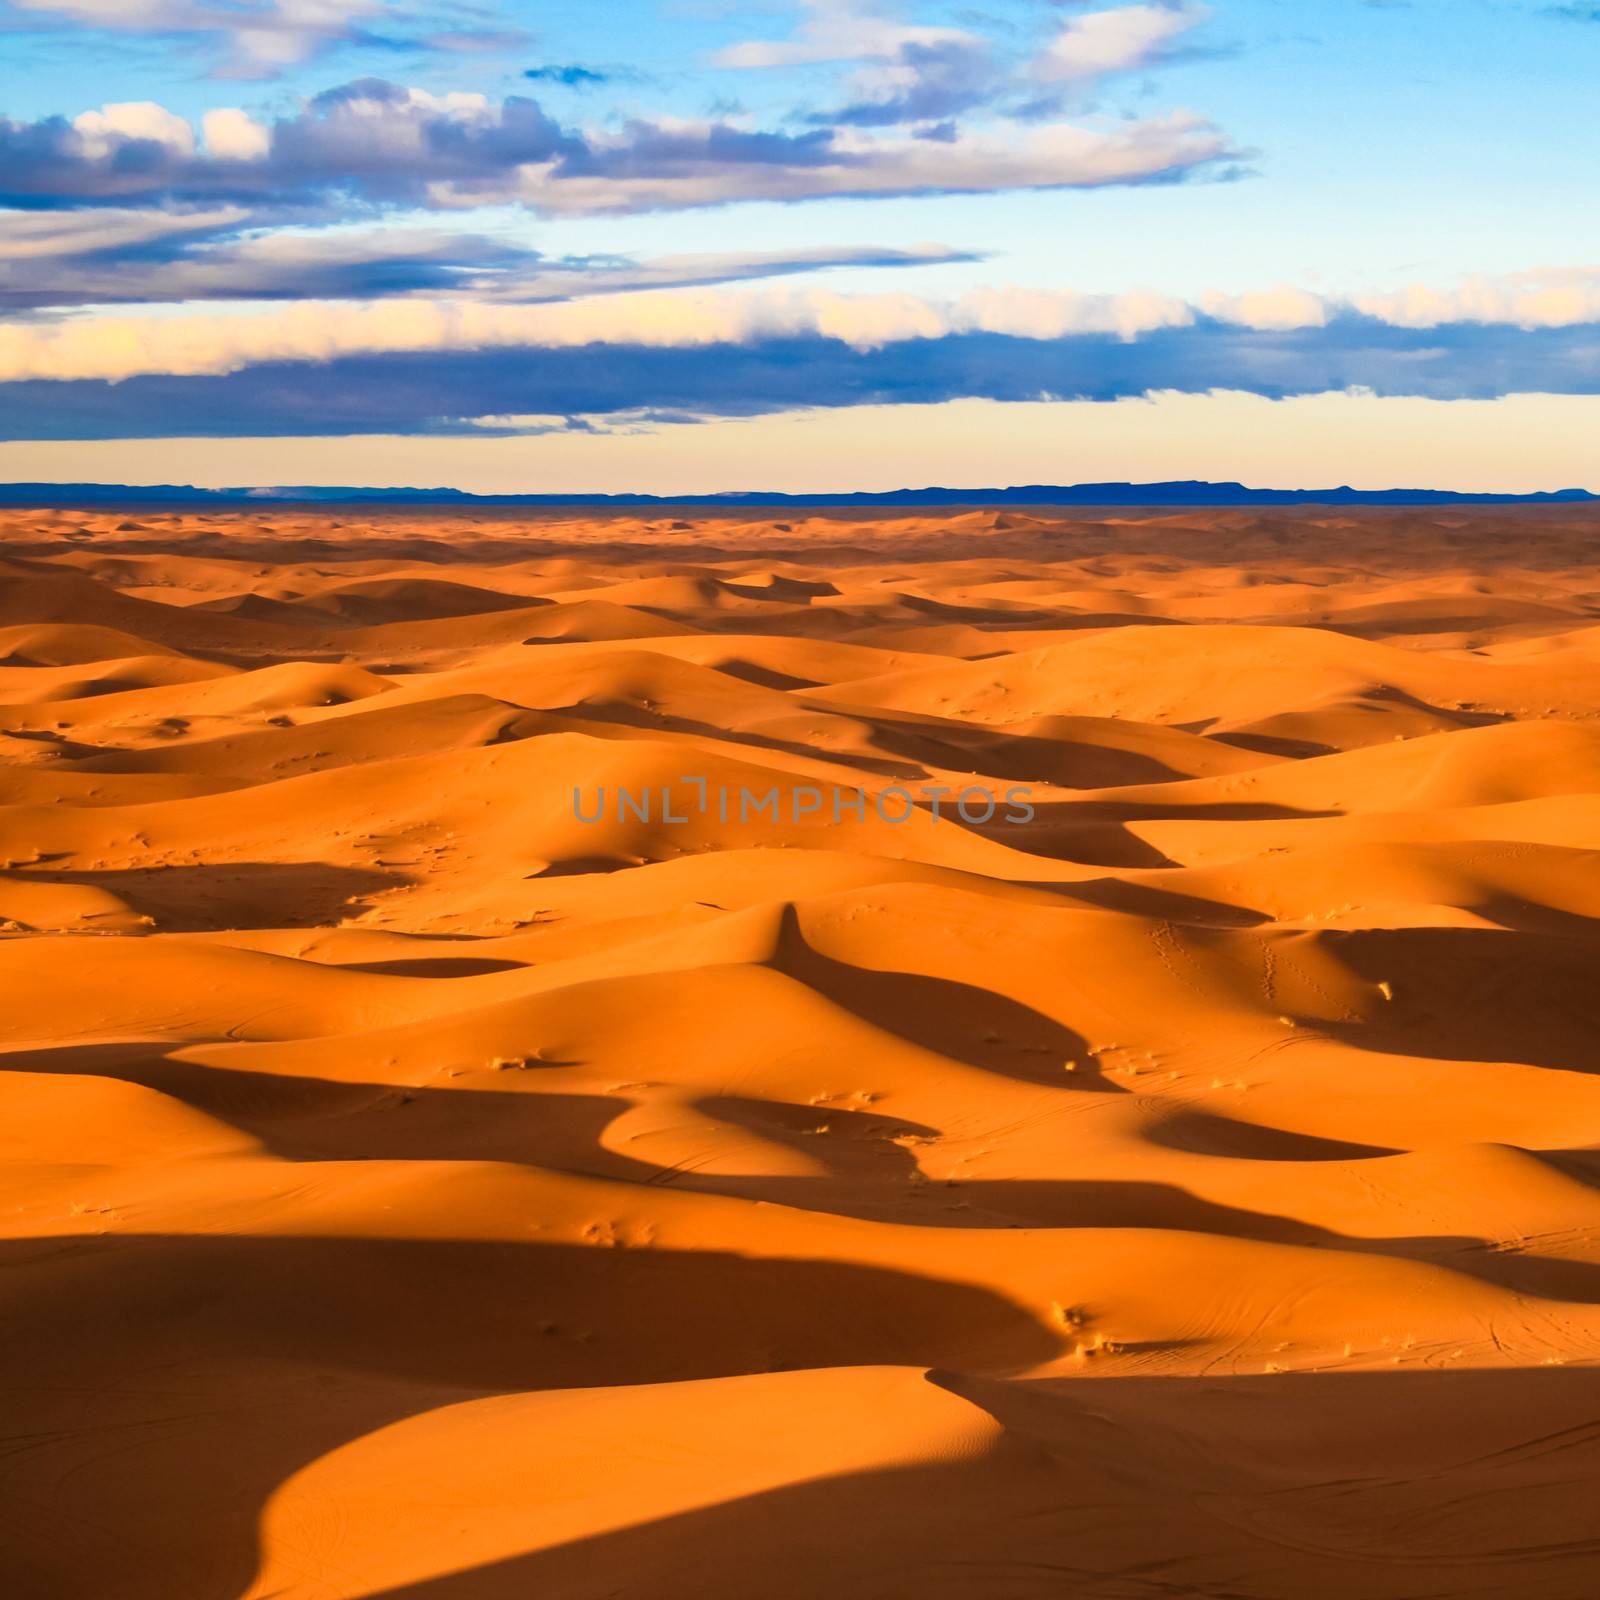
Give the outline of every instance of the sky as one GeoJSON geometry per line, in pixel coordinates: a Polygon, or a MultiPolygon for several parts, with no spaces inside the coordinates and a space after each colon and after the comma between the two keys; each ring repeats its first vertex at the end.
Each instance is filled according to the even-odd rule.
{"type": "Polygon", "coordinates": [[[588,5],[451,0],[0,0],[0,480],[448,486],[494,492],[811,491],[1205,478],[1284,487],[1600,488],[1600,4],[1554,0],[906,0],[602,0],[588,5]]]}

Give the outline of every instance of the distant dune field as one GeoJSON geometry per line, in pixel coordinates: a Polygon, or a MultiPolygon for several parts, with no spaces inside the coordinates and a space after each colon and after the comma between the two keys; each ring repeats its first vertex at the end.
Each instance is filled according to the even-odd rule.
{"type": "Polygon", "coordinates": [[[1491,1600],[1589,1600],[1600,1588],[1600,514],[1592,510],[825,513],[439,513],[0,512],[0,1592],[16,1600],[1491,1600]]]}

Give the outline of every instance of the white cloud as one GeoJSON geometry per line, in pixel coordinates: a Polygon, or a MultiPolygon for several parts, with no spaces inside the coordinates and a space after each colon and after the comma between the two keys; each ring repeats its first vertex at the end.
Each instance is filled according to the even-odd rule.
{"type": "Polygon", "coordinates": [[[232,161],[255,161],[265,158],[270,148],[270,132],[265,126],[254,121],[244,111],[234,108],[221,108],[204,112],[202,119],[203,136],[207,155],[214,159],[232,161]]]}
{"type": "Polygon", "coordinates": [[[97,110],[86,111],[73,119],[73,127],[78,135],[80,153],[89,160],[103,161],[122,144],[129,141],[152,141],[166,147],[178,156],[192,156],[195,148],[194,131],[187,121],[153,102],[125,102],[109,104],[97,110]]]}
{"type": "Polygon", "coordinates": [[[1541,269],[1500,277],[1472,276],[1455,288],[1443,289],[1417,284],[1393,293],[1357,297],[1354,303],[1358,310],[1398,326],[1421,329],[1459,322],[1500,323],[1526,328],[1557,328],[1600,322],[1600,268],[1580,269],[1541,269]]]}
{"type": "Polygon", "coordinates": [[[1049,339],[1095,333],[1131,338],[1163,328],[1186,326],[1194,322],[1194,309],[1182,300],[1143,289],[1116,295],[1089,295],[1064,291],[1009,288],[984,288],[961,298],[953,310],[951,331],[992,333],[1031,339],[1049,339]]]}
{"type": "Polygon", "coordinates": [[[1208,6],[1189,4],[1138,4],[1087,13],[1071,20],[1033,66],[1036,76],[1051,81],[1081,80],[1143,67],[1167,52],[1175,40],[1211,15],[1208,6]]]}
{"type": "Polygon", "coordinates": [[[1288,330],[1325,326],[1333,309],[1329,301],[1307,291],[1286,286],[1281,286],[1270,290],[1231,295],[1210,290],[1202,295],[1199,303],[1205,314],[1217,320],[1261,330],[1288,330]]]}

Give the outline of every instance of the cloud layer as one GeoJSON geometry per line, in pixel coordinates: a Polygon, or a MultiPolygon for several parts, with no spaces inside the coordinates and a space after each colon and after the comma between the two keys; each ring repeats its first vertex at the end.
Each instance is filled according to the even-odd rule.
{"type": "MultiPolygon", "coordinates": [[[[535,304],[504,304],[480,299],[410,300],[362,304],[311,301],[248,313],[116,316],[0,325],[0,383],[31,379],[119,381],[140,375],[215,376],[266,363],[325,362],[352,356],[497,349],[558,350],[592,347],[692,350],[715,346],[751,347],[797,340],[839,344],[859,353],[980,333],[1040,343],[1103,336],[1130,343],[1170,329],[1234,328],[1269,337],[1357,326],[1389,335],[1495,323],[1515,332],[1585,330],[1585,339],[1569,341],[1571,359],[1582,376],[1600,326],[1600,272],[1549,285],[1545,280],[1476,281],[1451,291],[1415,288],[1402,295],[1339,301],[1288,288],[1236,295],[1209,293],[1195,303],[1143,289],[1110,296],[1029,289],[980,289],[946,302],[905,293],[842,295],[818,288],[631,290],[535,304]]],[[[794,270],[793,258],[690,258],[635,270],[670,275],[758,276],[763,268],[794,270]]],[[[1430,360],[1430,342],[1413,338],[1414,363],[1430,360]]],[[[1259,359],[1270,365],[1271,342],[1262,342],[1259,359]]],[[[1600,373],[1589,367],[1585,381],[1600,383],[1600,373]]]]}
{"type": "Polygon", "coordinates": [[[629,429],[670,421],[886,404],[930,405],[957,399],[1114,401],[1165,393],[1247,392],[1271,401],[1341,390],[1459,402],[1525,393],[1600,395],[1600,335],[1589,333],[1579,360],[1569,337],[1554,331],[1462,327],[1441,339],[1349,317],[1325,328],[1273,334],[1208,322],[1125,341],[1108,334],[1048,341],[973,333],[861,351],[838,341],[792,338],[751,345],[710,344],[696,347],[580,346],[556,350],[519,347],[338,357],[325,365],[268,362],[216,377],[146,376],[121,383],[26,381],[0,385],[0,431],[13,439],[483,433],[482,419],[536,419],[532,431],[618,419],[629,429]]]}
{"type": "Polygon", "coordinates": [[[607,418],[628,429],[674,420],[883,403],[931,404],[960,398],[1113,400],[1164,392],[1245,391],[1273,399],[1348,389],[1455,401],[1521,393],[1600,394],[1600,321],[1552,325],[1460,322],[1412,328],[1331,303],[1292,320],[1292,297],[1215,297],[1210,311],[1160,295],[1080,296],[986,291],[945,305],[905,295],[846,296],[799,289],[644,293],[532,306],[403,302],[377,306],[298,305],[259,316],[127,317],[5,331],[0,351],[0,428],[19,438],[137,437],[157,418],[166,436],[245,436],[596,428],[607,418]]]}
{"type": "Polygon", "coordinates": [[[232,107],[208,112],[200,131],[154,102],[118,103],[78,115],[25,123],[0,119],[0,203],[35,208],[93,204],[242,202],[313,205],[341,195],[374,203],[450,208],[510,202],[550,215],[599,214],[715,206],[740,201],[980,192],[1169,181],[1215,168],[1233,155],[1225,135],[1188,112],[1098,125],[1058,122],[1017,129],[945,130],[935,139],[850,126],[767,132],[726,121],[634,120],[615,130],[581,130],[561,125],[530,98],[513,96],[496,103],[476,94],[437,95],[370,78],[321,93],[291,114],[265,124],[232,107]]]}

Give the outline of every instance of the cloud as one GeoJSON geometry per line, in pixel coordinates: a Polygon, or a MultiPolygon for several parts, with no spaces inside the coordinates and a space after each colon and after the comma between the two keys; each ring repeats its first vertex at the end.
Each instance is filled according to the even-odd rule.
{"type": "Polygon", "coordinates": [[[983,291],[946,305],[902,293],[844,296],[817,289],[754,291],[640,291],[554,303],[510,306],[458,300],[359,305],[305,301],[288,308],[247,313],[98,317],[54,323],[0,325],[0,381],[37,378],[121,380],[140,374],[218,375],[265,363],[322,362],[359,354],[456,351],[502,347],[553,350],[590,346],[689,349],[805,338],[837,342],[859,350],[980,331],[1036,340],[1095,333],[1125,337],[1194,321],[1194,312],[1182,302],[1146,293],[1123,296],[983,291]]]}
{"type": "Polygon", "coordinates": [[[1208,6],[1184,3],[1147,3],[1090,12],[1071,20],[1033,66],[1036,77],[1051,81],[1083,80],[1143,68],[1172,53],[1179,39],[1211,15],[1208,6]]]}
{"type": "Polygon", "coordinates": [[[210,157],[221,162],[254,163],[265,159],[270,152],[271,138],[269,131],[238,108],[220,108],[206,111],[201,118],[205,150],[210,157]]]}
{"type": "Polygon", "coordinates": [[[85,29],[116,33],[209,39],[221,45],[223,54],[217,75],[241,78],[271,77],[341,44],[369,39],[356,20],[384,14],[384,0],[241,0],[236,4],[207,5],[194,0],[9,0],[10,9],[38,19],[53,19],[85,29]]]}
{"type": "Polygon", "coordinates": [[[893,55],[855,75],[849,86],[854,98],[843,107],[811,116],[813,124],[869,126],[947,119],[990,101],[1004,80],[986,40],[954,35],[943,39],[901,42],[893,55]]]}
{"type": "Polygon", "coordinates": [[[724,48],[712,57],[712,66],[728,69],[772,69],[832,63],[896,60],[908,46],[928,46],[954,42],[973,42],[974,35],[944,27],[906,25],[885,15],[867,0],[804,0],[806,17],[789,39],[744,41],[724,48]]]}
{"type": "Polygon", "coordinates": [[[72,127],[77,137],[77,146],[86,160],[92,163],[103,163],[126,147],[152,145],[166,149],[177,159],[191,157],[195,150],[195,137],[190,123],[152,102],[111,103],[98,110],[85,111],[73,120],[72,127]]]}
{"type": "Polygon", "coordinates": [[[1395,293],[1360,296],[1354,304],[1365,313],[1398,326],[1426,329],[1453,323],[1503,323],[1525,328],[1564,327],[1600,321],[1600,269],[1543,269],[1496,277],[1475,275],[1456,288],[1442,289],[1416,284],[1395,293]]]}
{"type": "Polygon", "coordinates": [[[532,35],[521,29],[454,29],[431,34],[421,41],[425,48],[447,54],[507,54],[525,49],[532,41],[532,35]]]}
{"type": "Polygon", "coordinates": [[[1302,289],[1281,286],[1270,290],[1233,294],[1211,291],[1200,296],[1199,305],[1205,314],[1217,320],[1263,331],[1308,328],[1325,326],[1336,309],[1333,302],[1302,289]]]}
{"type": "Polygon", "coordinates": [[[555,350],[514,347],[336,356],[325,367],[294,363],[258,365],[217,376],[142,375],[115,386],[93,381],[23,381],[0,385],[0,432],[13,439],[183,437],[245,437],[474,432],[516,430],[520,418],[634,418],[647,414],[710,417],[890,404],[930,405],[954,399],[1111,401],[1167,393],[1242,392],[1270,399],[1352,390],[1454,401],[1514,394],[1600,394],[1600,331],[1465,326],[1427,332],[1397,329],[1348,313],[1319,328],[1264,333],[1204,319],[1125,340],[1113,332],[1037,340],[980,331],[866,347],[800,334],[748,344],[577,345],[555,350]]]}
{"type": "Polygon", "coordinates": [[[1103,186],[1173,179],[1217,165],[1233,154],[1224,134],[1196,116],[1179,114],[1097,128],[1057,122],[1018,132],[1015,128],[963,130],[937,142],[904,135],[882,136],[850,128],[793,135],[750,132],[719,123],[631,124],[619,135],[594,135],[583,150],[480,183],[462,181],[433,193],[435,203],[477,204],[515,201],[547,214],[599,214],[712,206],[742,201],[799,201],[832,197],[876,197],[1103,186]]]}
{"type": "Polygon", "coordinates": [[[513,434],[522,437],[534,437],[551,433],[582,433],[612,436],[625,436],[652,432],[663,426],[706,423],[719,420],[716,414],[661,408],[633,407],[602,414],[569,413],[565,414],[523,413],[479,415],[450,420],[454,426],[486,433],[513,434]]]}
{"type": "Polygon", "coordinates": [[[368,300],[432,294],[525,304],[662,287],[707,285],[847,268],[899,267],[974,260],[974,253],[932,244],[902,248],[822,246],[782,252],[703,252],[640,260],[621,257],[554,258],[480,234],[413,228],[262,232],[232,238],[253,216],[241,207],[185,212],[98,211],[65,213],[12,213],[0,241],[0,306],[31,312],[50,307],[225,300],[368,300]]]}
{"type": "MultiPolygon", "coordinates": [[[[982,289],[946,302],[900,293],[842,295],[819,287],[637,289],[527,305],[456,299],[410,299],[369,304],[313,301],[247,313],[119,315],[0,326],[0,382],[34,379],[122,381],[139,375],[216,376],[267,364],[316,363],[390,354],[440,354],[490,350],[661,349],[675,351],[803,345],[812,360],[830,344],[864,353],[982,335],[1040,345],[1078,342],[1107,362],[1104,340],[1134,345],[1186,330],[1248,336],[1261,381],[1270,383],[1284,353],[1307,349],[1297,337],[1328,335],[1316,349],[1328,358],[1347,352],[1352,329],[1391,365],[1404,359],[1424,373],[1440,338],[1474,324],[1469,316],[1451,328],[1403,320],[1405,309],[1343,304],[1288,289],[1241,295],[1206,294],[1197,304],[1145,290],[1113,295],[1021,289],[982,289]]],[[[1524,320],[1500,325],[1506,331],[1581,332],[1557,348],[1592,362],[1600,316],[1600,293],[1588,300],[1542,304],[1543,322],[1528,322],[1533,302],[1512,306],[1524,320]]],[[[1366,382],[1359,362],[1342,382],[1366,382]]],[[[685,271],[712,270],[691,257],[685,271]]],[[[1600,373],[1591,369],[1584,382],[1600,387],[1600,373]]]]}
{"type": "Polygon", "coordinates": [[[123,227],[102,233],[83,230],[84,213],[33,214],[80,224],[53,238],[35,233],[27,256],[13,256],[0,245],[0,305],[17,311],[83,305],[334,298],[371,299],[414,293],[454,294],[495,289],[503,274],[529,271],[539,256],[477,234],[415,229],[254,232],[244,237],[224,237],[252,221],[250,212],[237,208],[204,212],[170,213],[119,212],[123,227]],[[140,230],[137,218],[160,224],[140,230]]]}
{"type": "Polygon", "coordinates": [[[152,103],[109,106],[70,121],[56,116],[27,124],[0,118],[0,203],[23,207],[268,200],[281,205],[318,203],[333,197],[444,208],[512,202],[549,215],[600,214],[713,206],[736,202],[1077,187],[1171,180],[1217,168],[1233,154],[1223,133],[1190,113],[1093,125],[1054,121],[1019,131],[1011,124],[962,130],[939,142],[852,126],[776,133],[720,121],[634,120],[617,130],[582,131],[562,126],[531,99],[513,96],[495,104],[480,94],[440,95],[366,78],[328,91],[268,125],[229,107],[209,114],[201,145],[186,122],[152,103]]]}
{"type": "Polygon", "coordinates": [[[610,81],[611,73],[575,64],[558,66],[550,65],[525,70],[521,76],[529,80],[549,82],[572,88],[584,88],[600,86],[610,81]]]}
{"type": "Polygon", "coordinates": [[[43,272],[55,272],[63,261],[87,255],[120,255],[165,245],[181,249],[188,238],[239,227],[251,214],[242,208],[227,207],[183,212],[133,209],[3,214],[3,225],[0,229],[0,263],[39,261],[43,272]]]}
{"type": "Polygon", "coordinates": [[[812,124],[866,127],[918,122],[936,125],[980,107],[998,107],[1009,102],[1017,115],[1036,116],[1051,108],[1054,98],[1039,97],[1039,83],[1087,80],[1148,65],[1175,53],[1178,39],[1209,16],[1209,8],[1191,0],[1162,0],[1090,12],[1068,22],[1052,44],[1032,59],[1001,60],[992,40],[961,29],[904,25],[862,0],[810,0],[805,20],[787,40],[742,42],[714,56],[714,65],[751,69],[853,62],[858,68],[849,79],[845,104],[810,115],[812,124]]]}

